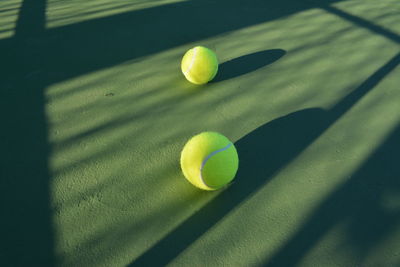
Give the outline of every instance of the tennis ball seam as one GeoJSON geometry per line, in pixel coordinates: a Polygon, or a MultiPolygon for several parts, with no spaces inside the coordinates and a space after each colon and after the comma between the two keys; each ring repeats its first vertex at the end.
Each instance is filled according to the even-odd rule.
{"type": "Polygon", "coordinates": [[[205,158],[202,163],[200,169],[200,178],[203,184],[207,187],[211,189],[213,189],[213,187],[210,187],[204,180],[202,174],[203,169],[209,159],[213,156],[220,152],[222,152],[228,149],[232,146],[232,143],[229,143],[228,145],[222,148],[212,152],[206,157],[205,158]]]}
{"type": "Polygon", "coordinates": [[[188,67],[184,73],[185,76],[189,74],[189,73],[193,67],[195,62],[196,54],[197,56],[198,47],[196,47],[193,49],[193,53],[191,61],[188,67]]]}

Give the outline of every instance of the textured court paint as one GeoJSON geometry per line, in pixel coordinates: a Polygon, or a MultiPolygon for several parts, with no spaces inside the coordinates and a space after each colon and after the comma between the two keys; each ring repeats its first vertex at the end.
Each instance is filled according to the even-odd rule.
{"type": "MultiPolygon", "coordinates": [[[[324,125],[336,115],[329,111],[347,95],[358,87],[399,52],[399,46],[387,31],[400,35],[398,0],[331,1],[333,6],[350,15],[345,18],[313,5],[312,1],[187,1],[128,12],[120,10],[109,16],[101,16],[88,20],[82,17],[82,1],[55,1],[49,0],[46,15],[55,23],[58,18],[61,26],[49,27],[42,36],[29,38],[24,45],[39,50],[40,54],[20,54],[24,64],[12,67],[29,69],[23,78],[26,84],[40,84],[44,94],[42,110],[47,123],[39,123],[37,117],[23,109],[36,91],[15,91],[10,84],[3,86],[1,108],[14,106],[1,114],[9,114],[7,121],[32,125],[33,132],[23,128],[4,128],[23,136],[19,147],[36,138],[36,129],[47,134],[50,148],[48,157],[50,201],[49,210],[54,227],[54,254],[59,266],[125,266],[140,260],[150,266],[266,266],[274,257],[278,262],[284,257],[295,260],[297,266],[397,266],[400,235],[398,212],[399,104],[400,73],[398,66],[331,125],[324,125]],[[235,182],[222,191],[202,192],[186,182],[179,167],[179,154],[188,138],[204,130],[211,130],[229,134],[239,153],[241,163],[235,182]],[[198,45],[210,46],[218,55],[221,63],[243,57],[239,66],[231,66],[237,75],[198,87],[187,82],[178,68],[184,52],[198,45]],[[269,65],[269,58],[246,57],[257,52],[280,48],[287,53],[269,65]],[[15,121],[15,108],[26,111],[24,116],[15,121]],[[38,55],[42,68],[30,69],[38,55]],[[369,22],[377,27],[370,31],[369,22]],[[326,130],[320,133],[321,124],[326,130]]],[[[44,180],[32,174],[24,190],[29,193],[29,207],[34,208],[37,200],[28,189],[44,180]]],[[[0,39],[1,53],[6,56],[16,51],[9,38],[0,39]]],[[[98,9],[116,5],[115,1],[88,1],[98,9]]],[[[16,213],[14,201],[4,201],[16,213]]],[[[23,226],[30,222],[23,220],[11,222],[23,226]]],[[[47,211],[33,209],[39,217],[47,211]]],[[[38,158],[43,157],[37,150],[33,150],[38,158]]],[[[11,212],[2,217],[9,219],[11,212]]]]}
{"type": "Polygon", "coordinates": [[[49,14],[47,26],[50,28],[55,28],[75,24],[81,22],[86,22],[91,20],[105,18],[123,13],[153,8],[158,6],[183,2],[188,0],[158,0],[154,1],[140,0],[118,1],[100,0],[82,2],[78,0],[60,1],[49,0],[53,7],[53,11],[49,14]]]}

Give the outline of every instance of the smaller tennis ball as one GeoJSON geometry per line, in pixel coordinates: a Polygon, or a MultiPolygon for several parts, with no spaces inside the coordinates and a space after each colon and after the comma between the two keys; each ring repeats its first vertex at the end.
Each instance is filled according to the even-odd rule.
{"type": "Polygon", "coordinates": [[[206,47],[200,46],[196,46],[186,52],[182,59],[181,65],[181,69],[183,73],[187,80],[195,84],[204,84],[212,80],[216,76],[218,69],[218,60],[214,52],[206,47]]]}
{"type": "Polygon", "coordinates": [[[204,190],[216,190],[221,188],[231,182],[235,177],[238,167],[239,161],[237,151],[233,143],[227,138],[221,134],[214,132],[203,132],[191,138],[185,145],[181,153],[181,157],[180,162],[182,171],[186,179],[195,186],[204,190]]]}

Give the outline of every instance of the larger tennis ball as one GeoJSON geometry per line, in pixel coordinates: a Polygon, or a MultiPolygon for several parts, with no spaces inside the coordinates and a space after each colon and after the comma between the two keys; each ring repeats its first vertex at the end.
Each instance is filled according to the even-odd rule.
{"type": "Polygon", "coordinates": [[[201,46],[197,46],[187,51],[183,57],[181,64],[181,69],[183,73],[187,80],[195,84],[204,84],[212,80],[216,76],[218,69],[218,60],[214,52],[206,47],[201,46]]]}
{"type": "Polygon", "coordinates": [[[235,177],[238,167],[239,161],[236,149],[233,143],[227,137],[215,132],[203,132],[191,138],[185,145],[182,151],[180,162],[183,173],[187,180],[195,186],[204,190],[217,190],[231,182],[235,177]]]}

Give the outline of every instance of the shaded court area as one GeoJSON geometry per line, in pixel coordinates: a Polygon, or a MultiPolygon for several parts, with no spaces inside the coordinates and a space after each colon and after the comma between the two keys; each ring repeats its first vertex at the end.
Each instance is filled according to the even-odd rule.
{"type": "Polygon", "coordinates": [[[1,216],[0,266],[9,266],[241,266],[397,266],[400,262],[398,243],[400,239],[400,169],[398,165],[400,142],[399,132],[400,34],[399,5],[395,0],[299,1],[290,0],[278,1],[139,0],[107,1],[5,0],[0,5],[0,48],[2,72],[0,106],[3,116],[0,143],[2,150],[0,174],[1,216]],[[218,192],[201,192],[186,182],[179,168],[180,149],[191,136],[205,130],[219,131],[234,141],[239,153],[240,167],[234,183],[218,192]],[[180,60],[186,50],[198,44],[215,50],[221,63],[217,78],[207,85],[195,86],[187,82],[180,72],[180,60]]]}

